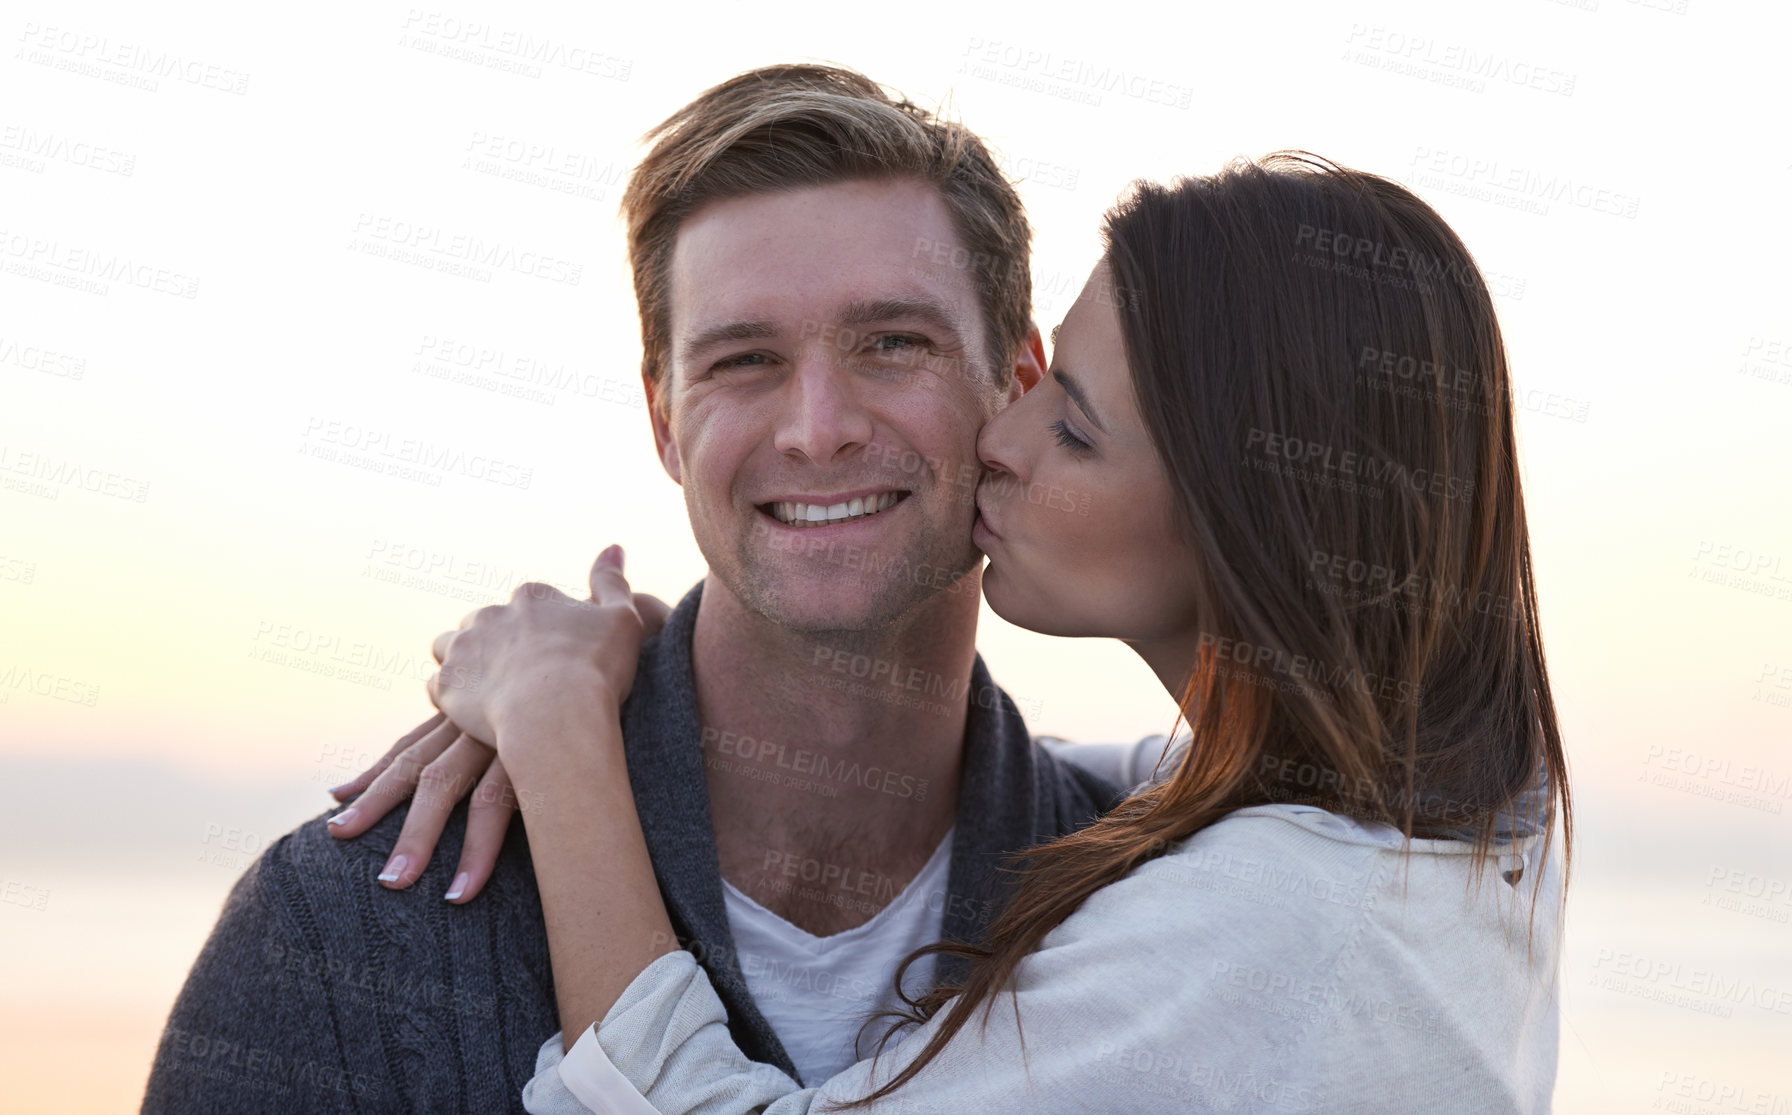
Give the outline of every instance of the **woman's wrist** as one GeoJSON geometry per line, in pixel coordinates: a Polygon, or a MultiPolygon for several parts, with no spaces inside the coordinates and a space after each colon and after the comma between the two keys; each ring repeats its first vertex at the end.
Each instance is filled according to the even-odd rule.
{"type": "Polygon", "coordinates": [[[529,692],[515,694],[507,703],[493,710],[492,725],[497,737],[495,744],[506,770],[520,789],[523,778],[533,781],[537,770],[551,776],[555,767],[572,758],[621,750],[620,713],[622,701],[597,670],[557,674],[529,692]]]}

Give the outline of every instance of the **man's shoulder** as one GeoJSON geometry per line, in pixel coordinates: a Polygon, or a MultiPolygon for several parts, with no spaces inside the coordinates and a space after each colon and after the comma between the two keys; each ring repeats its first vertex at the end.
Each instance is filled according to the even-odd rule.
{"type": "Polygon", "coordinates": [[[412,920],[425,911],[475,920],[521,909],[539,921],[539,898],[522,825],[513,820],[487,887],[474,900],[455,907],[443,898],[455,873],[466,830],[469,803],[462,801],[449,815],[429,864],[409,889],[389,890],[377,881],[401,835],[412,802],[407,799],[357,838],[338,838],[326,824],[339,806],[322,812],[272,843],[253,869],[264,901],[287,908],[309,910],[314,918],[338,917],[352,921],[385,920],[387,916],[412,920]]]}
{"type": "Polygon", "coordinates": [[[1113,809],[1126,797],[1126,789],[1104,774],[1070,761],[1035,739],[1030,743],[1035,768],[1042,776],[1042,782],[1052,789],[1059,817],[1059,830],[1066,832],[1080,828],[1113,809]]]}

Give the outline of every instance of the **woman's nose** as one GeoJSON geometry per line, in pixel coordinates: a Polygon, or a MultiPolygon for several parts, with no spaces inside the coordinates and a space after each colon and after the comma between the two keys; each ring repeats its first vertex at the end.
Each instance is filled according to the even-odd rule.
{"type": "Polygon", "coordinates": [[[1022,466],[1022,456],[1015,442],[1017,413],[1027,405],[1027,395],[998,411],[986,422],[979,432],[976,445],[977,454],[984,467],[993,474],[1007,474],[1018,477],[1022,466]]]}

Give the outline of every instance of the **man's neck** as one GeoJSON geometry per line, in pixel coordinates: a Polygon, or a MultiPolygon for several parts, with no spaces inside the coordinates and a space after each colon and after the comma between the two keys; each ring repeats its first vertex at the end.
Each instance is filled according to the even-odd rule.
{"type": "Polygon", "coordinates": [[[834,931],[862,923],[872,915],[847,913],[812,884],[841,879],[860,886],[867,870],[886,899],[907,885],[952,825],[956,815],[980,595],[974,573],[887,629],[837,638],[793,631],[747,609],[713,574],[704,586],[693,638],[693,670],[707,781],[724,877],[761,903],[811,932],[834,931]]]}

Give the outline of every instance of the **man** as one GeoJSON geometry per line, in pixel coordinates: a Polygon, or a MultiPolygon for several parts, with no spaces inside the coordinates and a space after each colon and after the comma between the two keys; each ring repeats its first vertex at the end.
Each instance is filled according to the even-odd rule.
{"type": "MultiPolygon", "coordinates": [[[[683,488],[693,530],[711,571],[646,645],[623,717],[631,783],[662,892],[680,940],[710,971],[744,1051],[810,1083],[857,1059],[853,1037],[867,1007],[890,1004],[897,961],[934,938],[978,942],[1003,900],[1002,856],[1077,829],[1118,801],[1118,787],[1039,748],[974,651],[980,556],[970,543],[980,424],[1042,376],[1043,344],[1030,318],[1029,231],[1018,199],[979,140],[845,70],[785,65],[753,71],[712,88],[661,125],[623,200],[643,332],[643,375],[661,464],[683,488]]],[[[399,743],[407,755],[337,823],[337,840],[320,816],[277,842],[238,884],[175,1005],[152,1072],[144,1111],[517,1111],[541,1042],[558,1028],[545,936],[524,832],[510,827],[491,753],[436,719],[399,743]],[[440,837],[459,843],[482,877],[428,862],[440,837]],[[427,761],[417,801],[375,819],[427,761]],[[478,769],[487,770],[473,806],[449,807],[478,769]]],[[[953,974],[951,964],[904,979],[911,994],[953,974]]]]}

